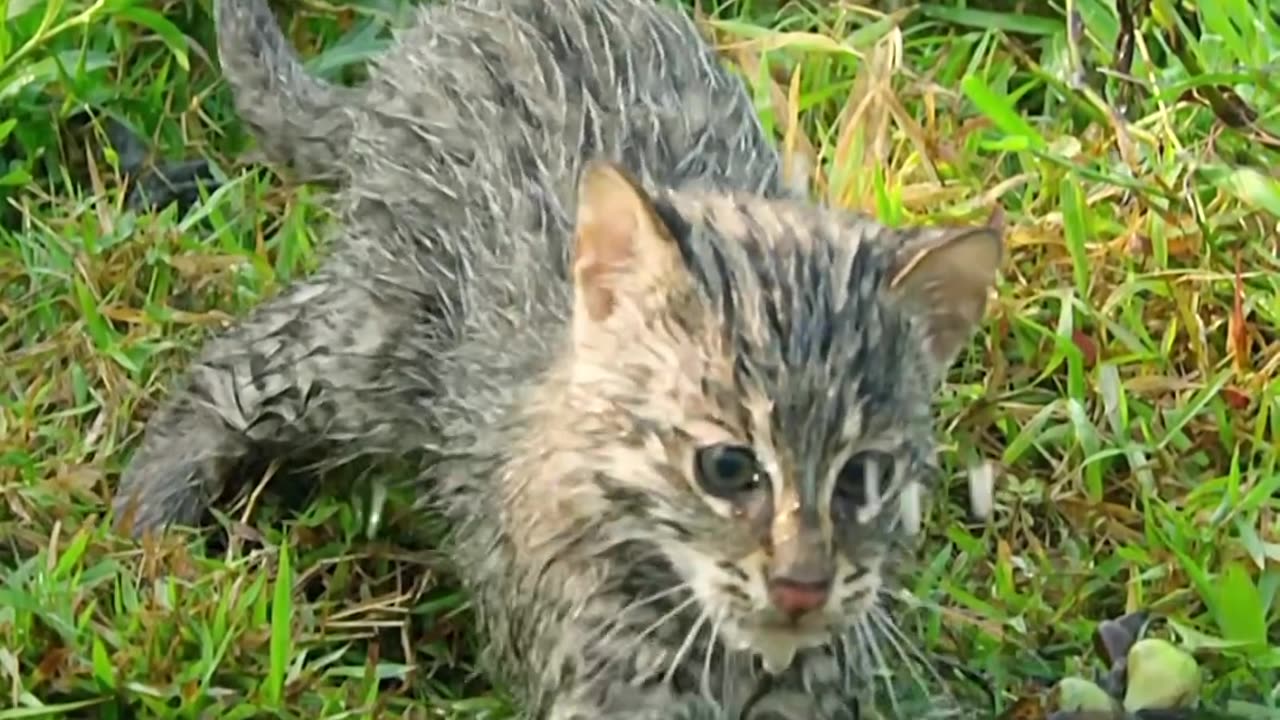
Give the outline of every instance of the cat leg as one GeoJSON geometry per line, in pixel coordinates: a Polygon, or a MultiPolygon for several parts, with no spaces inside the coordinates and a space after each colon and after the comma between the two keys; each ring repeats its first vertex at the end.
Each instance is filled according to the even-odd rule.
{"type": "Polygon", "coordinates": [[[815,720],[858,720],[856,700],[845,696],[837,687],[821,688],[815,692],[804,692],[796,690],[778,690],[767,693],[754,702],[745,716],[747,720],[807,720],[811,718],[815,720]]]}
{"type": "Polygon", "coordinates": [[[230,330],[208,341],[173,394],[148,421],[141,446],[124,472],[113,503],[117,521],[134,536],[172,524],[195,524],[235,477],[257,462],[317,451],[323,459],[341,453],[362,455],[395,452],[420,439],[419,408],[431,389],[420,359],[413,356],[410,332],[425,332],[427,304],[419,294],[387,281],[371,280],[376,274],[335,273],[322,270],[312,278],[296,283],[258,307],[230,330]]]}
{"type": "MultiPolygon", "coordinates": [[[[557,702],[549,716],[549,720],[595,720],[599,718],[615,718],[622,720],[738,720],[735,716],[699,695],[673,693],[663,688],[647,690],[619,681],[616,685],[603,689],[597,684],[570,694],[557,702]],[[608,697],[607,701],[589,701],[593,698],[608,697]]],[[[856,704],[831,693],[815,696],[798,691],[779,691],[765,693],[740,716],[744,720],[857,720],[856,704]]]]}
{"type": "Polygon", "coordinates": [[[546,720],[596,720],[603,718],[622,720],[727,720],[729,716],[716,705],[700,696],[675,694],[664,688],[647,689],[622,682],[609,686],[602,681],[596,681],[566,693],[555,702],[546,720]]]}
{"type": "MultiPolygon", "coordinates": [[[[842,682],[829,654],[816,654],[802,661],[783,677],[762,676],[750,669],[753,664],[740,656],[716,671],[725,675],[707,677],[708,665],[701,666],[702,681],[698,681],[699,667],[687,666],[682,689],[668,679],[658,679],[671,669],[664,644],[642,643],[638,648],[633,640],[618,640],[616,646],[629,648],[619,657],[616,647],[601,652],[600,645],[586,651],[581,657],[615,656],[617,660],[586,678],[568,681],[568,690],[557,694],[550,717],[554,720],[582,720],[605,717],[626,720],[858,720],[858,701],[849,686],[842,682]],[[700,686],[701,692],[691,690],[700,686]]],[[[722,655],[723,647],[690,650],[691,657],[722,655]]],[[[568,638],[573,631],[558,634],[568,638]]]]}

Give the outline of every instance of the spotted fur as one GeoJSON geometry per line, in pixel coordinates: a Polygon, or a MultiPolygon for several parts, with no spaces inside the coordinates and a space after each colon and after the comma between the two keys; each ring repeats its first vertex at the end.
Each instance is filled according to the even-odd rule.
{"type": "Polygon", "coordinates": [[[982,228],[891,230],[867,218],[812,204],[792,194],[741,83],[727,72],[684,14],[644,0],[464,0],[420,9],[358,89],[329,87],[303,73],[262,0],[218,0],[219,49],[238,107],[271,159],[341,183],[339,228],[324,266],[210,341],[150,423],[114,500],[118,519],[135,534],[196,521],[254,460],[319,456],[327,463],[418,456],[423,496],[452,522],[450,549],[474,598],[491,673],[514,690],[523,718],[573,719],[853,718],[874,666],[864,636],[904,538],[919,524],[919,496],[934,475],[930,396],[977,321],[1000,254],[998,232],[982,228]],[[695,470],[699,451],[720,442],[750,448],[762,482],[728,500],[707,491],[695,470]],[[829,598],[804,618],[784,618],[769,598],[774,576],[818,567],[834,572],[829,598]],[[845,470],[868,450],[880,450],[856,478],[845,470]]]}

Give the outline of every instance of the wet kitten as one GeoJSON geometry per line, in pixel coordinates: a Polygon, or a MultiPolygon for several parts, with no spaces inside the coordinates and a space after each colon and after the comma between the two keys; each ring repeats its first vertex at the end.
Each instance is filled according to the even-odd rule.
{"type": "Polygon", "coordinates": [[[423,453],[422,492],[453,524],[450,549],[475,602],[491,672],[514,691],[525,718],[851,718],[871,660],[860,650],[888,571],[919,522],[920,493],[934,475],[930,397],[978,322],[1003,251],[995,227],[888,229],[864,217],[807,203],[785,189],[777,153],[758,124],[749,98],[681,13],[644,0],[473,0],[423,7],[359,88],[334,88],[305,75],[262,0],[218,0],[220,56],[240,113],[270,157],[313,177],[340,181],[341,222],[325,265],[208,342],[173,395],[148,424],[145,439],[122,479],[115,506],[121,524],[135,534],[175,523],[195,523],[242,469],[263,458],[322,454],[332,462],[423,453]]]}

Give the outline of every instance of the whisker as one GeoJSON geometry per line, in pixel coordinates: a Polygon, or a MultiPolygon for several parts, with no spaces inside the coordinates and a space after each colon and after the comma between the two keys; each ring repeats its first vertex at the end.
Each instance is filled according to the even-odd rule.
{"type": "Polygon", "coordinates": [[[631,602],[622,610],[623,612],[646,605],[681,591],[690,591],[691,589],[686,583],[680,583],[673,586],[649,595],[631,602]]]}
{"type": "Polygon", "coordinates": [[[691,627],[684,641],[673,658],[663,679],[663,683],[669,683],[685,655],[689,650],[709,618],[705,611],[699,614],[697,621],[691,627]]]}
{"type": "Polygon", "coordinates": [[[910,637],[883,607],[877,605],[872,607],[872,614],[876,615],[885,630],[900,641],[901,643],[920,664],[930,668],[934,679],[941,683],[946,682],[933,666],[933,662],[929,658],[910,637]]]}
{"type": "Polygon", "coordinates": [[[871,660],[864,629],[861,622],[855,622],[852,627],[856,644],[856,651],[859,674],[857,688],[858,692],[869,691],[870,695],[868,699],[873,707],[876,703],[876,694],[875,677],[876,671],[871,665],[871,660]]]}
{"type": "Polygon", "coordinates": [[[842,676],[842,687],[847,693],[855,690],[854,674],[855,652],[850,646],[851,639],[848,633],[841,633],[838,637],[838,642],[835,647],[840,656],[839,660],[842,676]]]}
{"type": "Polygon", "coordinates": [[[878,595],[890,601],[899,603],[912,610],[930,610],[936,612],[942,612],[946,609],[935,602],[923,599],[904,587],[886,585],[879,589],[878,595]]]}
{"type": "Polygon", "coordinates": [[[868,648],[874,657],[879,670],[879,674],[884,684],[890,703],[895,715],[902,715],[901,710],[893,683],[893,672],[885,661],[874,632],[864,617],[857,622],[867,641],[868,648]]]}
{"type": "MultiPolygon", "coordinates": [[[[658,618],[633,637],[629,638],[623,646],[616,652],[609,653],[611,659],[607,661],[592,671],[592,675],[604,672],[615,663],[633,660],[632,651],[642,643],[649,635],[692,605],[697,601],[696,595],[692,595],[658,618]]],[[[627,626],[621,624],[621,614],[619,619],[612,623],[613,627],[609,634],[611,638],[614,631],[621,630],[627,626]]]]}
{"type": "MultiPolygon", "coordinates": [[[[903,643],[893,632],[897,628],[891,628],[892,621],[878,608],[874,608],[868,618],[870,630],[885,638],[897,656],[907,668],[909,673],[919,689],[926,690],[928,685],[917,669],[917,657],[908,652],[903,643]]],[[[924,665],[930,665],[926,661],[924,665]]]]}
{"type": "Polygon", "coordinates": [[[704,696],[709,699],[714,697],[710,688],[710,672],[712,659],[717,648],[719,631],[722,623],[726,618],[728,612],[720,612],[713,623],[711,629],[711,635],[707,644],[706,648],[700,685],[700,690],[704,696]]]}
{"type": "Polygon", "coordinates": [[[884,635],[898,650],[904,661],[911,666],[913,675],[922,688],[928,687],[923,679],[915,671],[915,664],[922,665],[939,685],[946,687],[946,682],[928,657],[897,625],[883,608],[875,607],[873,611],[873,617],[884,635]]]}
{"type": "Polygon", "coordinates": [[[635,637],[631,641],[624,649],[628,651],[661,626],[692,605],[697,601],[696,596],[691,596],[660,617],[635,637]]]}
{"type": "Polygon", "coordinates": [[[592,638],[592,640],[598,639],[603,642],[608,642],[612,640],[616,632],[626,628],[627,614],[682,591],[693,591],[688,585],[681,583],[629,603],[625,606],[608,622],[602,625],[597,632],[605,633],[597,638],[592,638]]]}

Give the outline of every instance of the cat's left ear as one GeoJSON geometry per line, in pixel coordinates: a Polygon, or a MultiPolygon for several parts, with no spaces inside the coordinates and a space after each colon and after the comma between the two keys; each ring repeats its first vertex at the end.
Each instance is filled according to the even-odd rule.
{"type": "Polygon", "coordinates": [[[926,349],[938,367],[947,369],[976,330],[985,312],[987,298],[1003,259],[1003,214],[997,210],[985,226],[958,228],[918,228],[905,232],[896,251],[890,286],[892,292],[907,302],[923,323],[926,349]]]}
{"type": "Polygon", "coordinates": [[[579,339],[607,320],[625,304],[643,312],[660,306],[686,276],[679,247],[670,230],[659,216],[646,192],[626,171],[610,163],[595,160],[583,169],[578,186],[578,197],[572,266],[574,289],[574,332],[579,339]]]}

